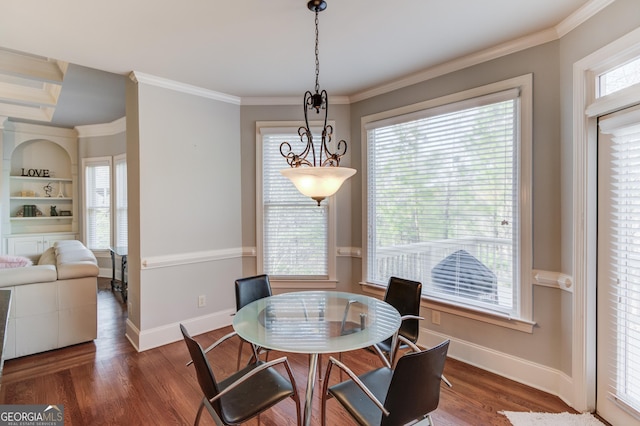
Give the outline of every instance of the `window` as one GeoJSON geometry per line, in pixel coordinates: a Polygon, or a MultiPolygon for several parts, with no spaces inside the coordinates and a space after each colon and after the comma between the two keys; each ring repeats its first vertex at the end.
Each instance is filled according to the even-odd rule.
{"type": "Polygon", "coordinates": [[[258,269],[274,278],[311,280],[327,280],[334,276],[334,263],[328,254],[334,252],[331,235],[332,199],[325,199],[319,207],[315,201],[299,193],[293,184],[281,174],[279,170],[289,167],[280,153],[280,143],[287,141],[294,147],[299,143],[298,127],[273,127],[281,124],[257,123],[257,193],[258,269]]]}
{"type": "Polygon", "coordinates": [[[367,168],[367,213],[366,282],[385,285],[391,275],[423,282],[423,296],[455,305],[530,320],[530,280],[523,279],[531,270],[523,267],[523,246],[530,245],[530,232],[521,232],[529,227],[528,203],[529,168],[522,166],[529,157],[530,141],[523,133],[522,92],[530,93],[530,75],[422,104],[400,112],[394,111],[365,119],[367,168]]]}
{"type": "Polygon", "coordinates": [[[114,157],[115,173],[114,185],[115,191],[115,216],[114,227],[115,225],[114,240],[115,246],[122,247],[128,246],[128,217],[127,194],[127,176],[126,155],[122,154],[114,157]]]}
{"type": "Polygon", "coordinates": [[[112,161],[111,157],[83,159],[85,198],[84,196],[85,207],[84,221],[85,223],[85,242],[88,248],[93,249],[108,249],[111,243],[111,171],[112,161]]]}
{"type": "Polygon", "coordinates": [[[87,158],[82,161],[84,173],[84,215],[85,241],[88,248],[95,250],[109,249],[110,246],[127,246],[127,191],[126,154],[113,157],[105,157],[87,158]]]}
{"type": "Polygon", "coordinates": [[[597,79],[597,84],[599,92],[599,97],[605,96],[622,90],[640,82],[640,58],[637,58],[608,71],[607,71],[599,75],[597,79]]]}

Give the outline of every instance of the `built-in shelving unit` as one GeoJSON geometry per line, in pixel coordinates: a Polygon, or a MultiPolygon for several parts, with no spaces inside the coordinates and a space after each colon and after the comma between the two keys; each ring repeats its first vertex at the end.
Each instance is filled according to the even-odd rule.
{"type": "Polygon", "coordinates": [[[53,178],[21,176],[10,176],[10,217],[12,221],[19,220],[25,220],[60,219],[69,220],[73,217],[71,214],[73,203],[73,198],[65,195],[71,192],[72,179],[68,178],[53,178]],[[31,217],[26,217],[20,214],[24,205],[35,205],[42,214],[41,216],[31,217]],[[42,196],[47,186],[50,188],[50,196],[42,196]],[[51,215],[51,209],[52,205],[56,207],[57,216],[51,215]],[[61,211],[70,212],[64,216],[60,215],[61,211]],[[32,195],[22,195],[24,194],[34,194],[32,195]]]}
{"type": "Polygon", "coordinates": [[[77,238],[77,134],[75,130],[19,123],[5,122],[3,133],[4,138],[3,157],[3,171],[4,181],[2,189],[1,212],[1,227],[4,249],[8,254],[37,256],[53,242],[62,239],[77,238]]]}

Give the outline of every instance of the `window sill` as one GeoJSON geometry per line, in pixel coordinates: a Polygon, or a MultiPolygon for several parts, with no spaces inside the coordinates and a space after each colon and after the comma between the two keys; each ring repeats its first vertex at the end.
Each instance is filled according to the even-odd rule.
{"type": "MultiPolygon", "coordinates": [[[[454,315],[514,330],[532,334],[536,323],[522,319],[512,318],[508,316],[486,311],[475,309],[433,299],[422,296],[421,307],[454,315]]],[[[368,283],[360,283],[364,292],[378,297],[382,299],[385,293],[385,287],[368,283]]]]}

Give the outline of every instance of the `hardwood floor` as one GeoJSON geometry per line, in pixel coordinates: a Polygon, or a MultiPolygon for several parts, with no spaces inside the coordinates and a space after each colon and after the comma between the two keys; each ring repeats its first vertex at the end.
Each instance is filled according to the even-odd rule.
{"type": "MultiPolygon", "coordinates": [[[[0,390],[0,404],[64,404],[65,425],[187,425],[193,423],[201,395],[192,367],[185,367],[189,357],[184,341],[180,341],[138,354],[124,336],[126,311],[120,295],[111,293],[107,279],[100,279],[98,297],[98,337],[95,341],[45,353],[5,361],[0,390]]],[[[575,412],[558,398],[449,358],[445,368],[446,377],[453,383],[453,388],[442,387],[440,405],[432,417],[436,425],[510,425],[509,421],[498,412],[504,410],[514,411],[575,412]]],[[[237,343],[233,341],[219,348],[210,359],[218,377],[224,377],[236,367],[237,343]]],[[[295,425],[295,406],[289,399],[260,416],[260,425],[295,425]]],[[[358,373],[381,364],[375,355],[363,350],[343,354],[343,361],[358,373]]],[[[300,354],[286,354],[292,366],[302,402],[304,398],[308,357],[300,354]]],[[[355,424],[335,401],[329,401],[328,425],[350,425],[355,424]]],[[[205,347],[232,329],[228,327],[195,337],[205,347]]],[[[317,380],[312,423],[317,426],[320,422],[320,402],[318,396],[321,383],[317,380]]],[[[202,418],[201,425],[214,424],[206,412],[202,418]]],[[[332,382],[338,378],[340,374],[332,374],[332,382]]],[[[248,425],[259,424],[255,418],[248,425]]],[[[281,354],[270,354],[270,360],[281,354]]]]}

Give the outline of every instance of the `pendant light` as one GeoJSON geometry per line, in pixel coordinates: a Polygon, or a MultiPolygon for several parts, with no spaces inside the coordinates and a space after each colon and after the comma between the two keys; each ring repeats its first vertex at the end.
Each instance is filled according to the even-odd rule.
{"type": "Polygon", "coordinates": [[[299,139],[305,146],[302,152],[298,154],[294,153],[289,142],[283,142],[280,146],[280,153],[286,160],[290,167],[280,172],[291,181],[301,193],[315,200],[319,206],[322,200],[336,193],[344,181],[356,173],[355,169],[344,167],[339,167],[341,157],[345,155],[347,150],[347,144],[343,139],[338,142],[335,151],[331,152],[329,148],[333,134],[333,127],[327,124],[328,106],[328,96],[325,90],[320,91],[319,81],[318,14],[327,8],[327,3],[323,0],[310,0],[307,5],[310,10],[315,13],[315,93],[308,91],[304,94],[303,107],[304,112],[305,126],[298,128],[299,139]],[[318,114],[323,113],[324,115],[320,146],[316,149],[309,123],[308,112],[313,110],[318,114]]]}

